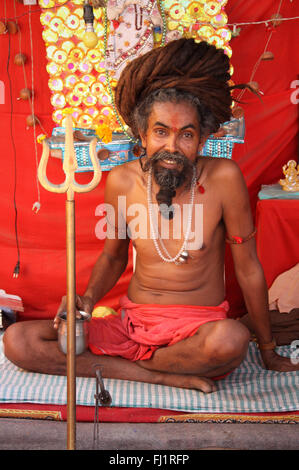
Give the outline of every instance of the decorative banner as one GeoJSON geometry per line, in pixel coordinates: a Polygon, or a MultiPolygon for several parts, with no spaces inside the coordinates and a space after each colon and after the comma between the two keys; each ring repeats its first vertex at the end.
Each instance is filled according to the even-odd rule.
{"type": "Polygon", "coordinates": [[[181,0],[177,3],[173,0],[132,0],[132,2],[121,0],[107,0],[107,7],[94,9],[94,29],[99,39],[97,45],[91,50],[83,43],[86,29],[83,17],[83,0],[38,0],[42,10],[40,20],[44,30],[42,34],[46,45],[47,62],[47,70],[49,74],[49,87],[51,91],[51,101],[54,111],[52,116],[55,123],[61,127],[64,123],[63,108],[72,108],[76,127],[90,129],[104,126],[115,132],[124,132],[127,128],[117,113],[114,105],[113,94],[119,75],[127,62],[155,47],[159,47],[169,41],[183,37],[191,37],[198,41],[204,40],[224,50],[231,58],[231,49],[229,45],[231,31],[226,27],[227,19],[224,8],[228,0],[208,1],[181,0]]]}

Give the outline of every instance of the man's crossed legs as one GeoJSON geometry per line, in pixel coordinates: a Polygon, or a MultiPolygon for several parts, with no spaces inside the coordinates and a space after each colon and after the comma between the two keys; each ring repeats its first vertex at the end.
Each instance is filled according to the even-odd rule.
{"type": "MultiPolygon", "coordinates": [[[[250,338],[249,330],[238,321],[231,319],[207,322],[200,326],[196,334],[171,346],[163,347],[155,351],[151,359],[133,362],[119,357],[93,355],[89,350],[76,357],[76,375],[83,377],[95,377],[95,365],[101,365],[102,377],[151,383],[198,390],[208,393],[216,390],[215,382],[211,378],[229,373],[241,363],[246,355],[250,338]]],[[[57,331],[53,327],[53,320],[37,320],[31,321],[17,322],[9,327],[4,334],[4,347],[6,357],[17,366],[26,370],[41,373],[57,375],[66,375],[66,356],[59,350],[57,340],[57,331]]]]}

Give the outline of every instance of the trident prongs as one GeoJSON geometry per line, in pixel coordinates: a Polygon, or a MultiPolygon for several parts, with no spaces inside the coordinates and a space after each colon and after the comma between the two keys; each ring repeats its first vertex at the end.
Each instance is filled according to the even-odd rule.
{"type": "Polygon", "coordinates": [[[50,148],[46,138],[42,142],[43,150],[38,169],[38,177],[41,184],[47,191],[58,193],[63,193],[67,192],[73,197],[74,192],[80,193],[89,192],[97,186],[101,179],[102,173],[99,161],[98,160],[96,151],[97,139],[95,138],[90,141],[89,149],[91,161],[93,166],[93,178],[88,184],[80,184],[75,181],[75,173],[78,167],[76,159],[73,138],[73,129],[72,118],[70,114],[67,114],[65,120],[66,131],[65,136],[65,156],[63,164],[63,168],[65,175],[65,181],[60,184],[54,184],[49,181],[46,174],[48,161],[50,154],[50,148]]]}

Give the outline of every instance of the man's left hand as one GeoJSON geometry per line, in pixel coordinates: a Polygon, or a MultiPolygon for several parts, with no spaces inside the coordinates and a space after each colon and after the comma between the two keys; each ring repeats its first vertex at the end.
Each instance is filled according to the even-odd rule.
{"type": "Polygon", "coordinates": [[[299,363],[295,364],[294,362],[293,364],[291,359],[287,357],[283,357],[279,355],[273,350],[268,350],[270,351],[261,351],[262,358],[265,365],[265,368],[269,370],[273,370],[282,372],[295,371],[299,370],[299,363]]]}

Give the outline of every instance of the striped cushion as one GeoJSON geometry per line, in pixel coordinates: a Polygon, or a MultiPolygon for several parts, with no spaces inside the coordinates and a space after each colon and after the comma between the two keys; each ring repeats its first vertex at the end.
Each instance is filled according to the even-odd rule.
{"type": "MultiPolygon", "coordinates": [[[[262,366],[260,354],[255,343],[250,343],[247,357],[239,367],[225,379],[216,382],[218,390],[210,394],[206,394],[197,391],[144,383],[112,379],[105,379],[105,385],[112,397],[112,406],[121,407],[156,408],[188,412],[227,413],[248,413],[294,411],[299,410],[299,372],[290,372],[282,373],[265,370],[262,366]]],[[[19,369],[4,357],[2,339],[0,337],[0,403],[16,403],[67,404],[67,382],[65,377],[26,372],[19,369]]],[[[94,406],[95,378],[77,378],[76,392],[78,405],[89,406],[94,406]]],[[[290,356],[290,346],[282,346],[277,348],[280,355],[290,356]]]]}

